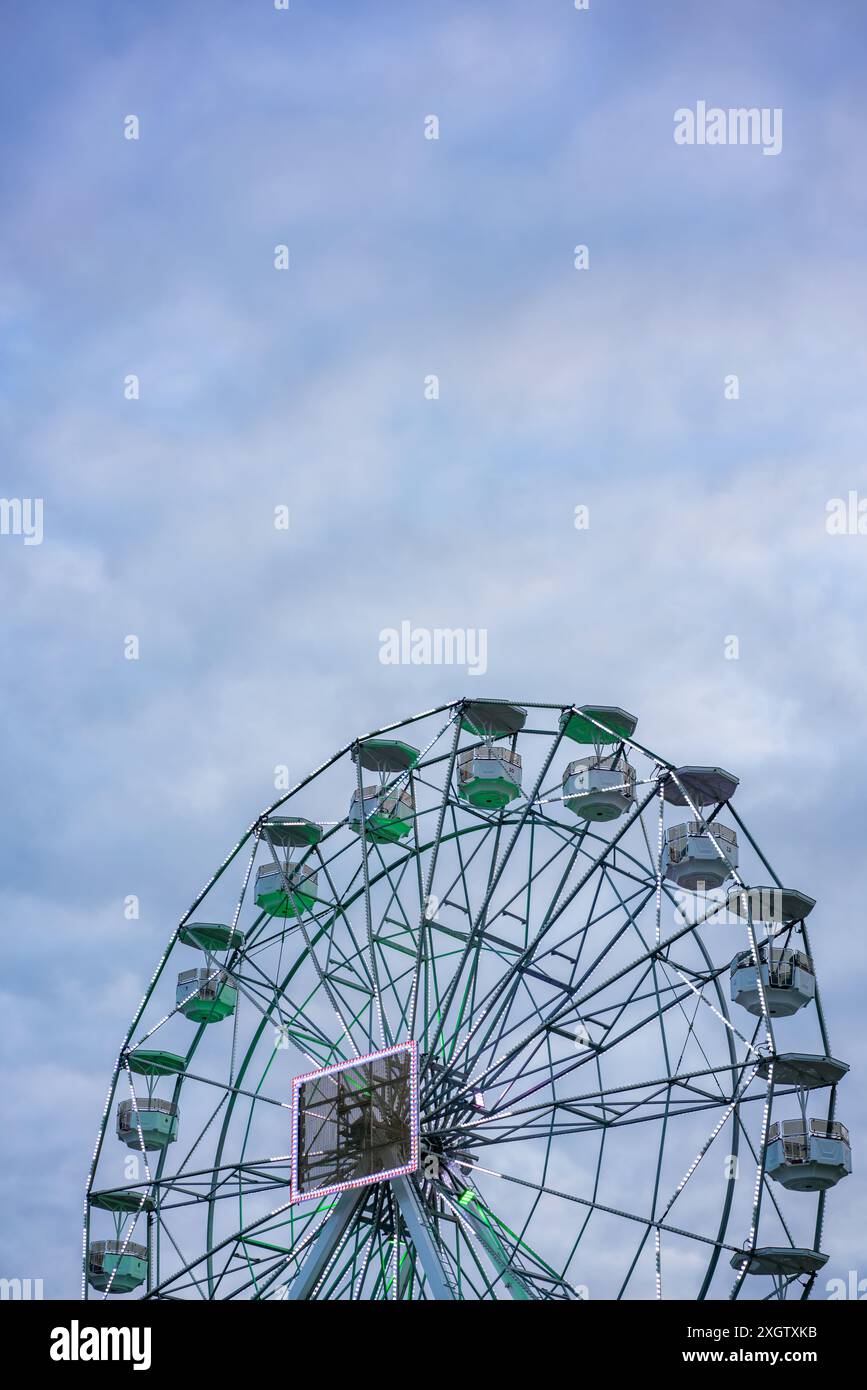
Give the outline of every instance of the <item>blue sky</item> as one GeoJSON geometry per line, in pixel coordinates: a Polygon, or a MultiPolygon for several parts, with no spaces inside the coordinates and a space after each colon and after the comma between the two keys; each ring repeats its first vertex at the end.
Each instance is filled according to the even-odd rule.
{"type": "MultiPolygon", "coordinates": [[[[77,1292],[80,1194],[115,1049],[167,936],[228,847],[272,795],[275,764],[300,776],[357,733],[477,687],[502,698],[610,702],[638,712],[642,740],[670,758],[728,766],[742,777],[738,804],[780,873],[819,899],[814,939],[835,1055],[863,1064],[860,902],[865,756],[864,596],[867,536],[827,534],[827,501],[866,488],[863,11],[859,5],[642,3],[435,3],[304,3],[276,13],[269,0],[116,6],[54,3],[2,7],[0,361],[3,496],[44,498],[44,544],[0,536],[4,660],[3,1027],[12,1122],[3,1128],[4,1274],[45,1278],[50,1296],[77,1292]],[[672,112],[697,102],[783,108],[783,151],[771,159],[754,147],[677,147],[672,112]],[[379,631],[401,623],[488,630],[488,674],[380,664],[379,631]],[[290,270],[274,271],[274,245],[290,246],[290,270]],[[572,268],[576,243],[590,247],[590,270],[572,268]],[[126,895],[141,897],[140,921],[123,919],[126,895]],[[140,140],[122,138],[127,114],[140,117],[140,140]],[[123,399],[127,374],[140,376],[140,400],[123,399]],[[273,528],[277,505],[290,506],[290,531],[273,528]],[[126,635],[140,638],[140,660],[123,659],[126,635]],[[590,506],[590,529],[574,528],[576,505],[590,506]],[[427,115],[439,116],[440,140],[423,138],[427,115]],[[428,374],[440,376],[439,400],[423,396],[428,374]],[[739,400],[723,396],[728,373],[739,376],[739,400]],[[726,636],[739,637],[739,660],[724,658],[726,636]]],[[[863,1088],[856,1075],[841,1091],[840,1112],[854,1129],[856,1173],[830,1206],[828,1274],[864,1267],[863,1088]]]]}

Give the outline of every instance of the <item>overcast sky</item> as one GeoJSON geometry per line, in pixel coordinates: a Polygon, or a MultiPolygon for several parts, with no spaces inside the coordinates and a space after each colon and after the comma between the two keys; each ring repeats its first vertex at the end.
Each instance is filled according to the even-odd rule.
{"type": "Polygon", "coordinates": [[[2,495],[44,499],[42,544],[0,535],[3,618],[3,1036],[7,1061],[2,1275],[44,1278],[47,1297],[78,1293],[81,1194],[115,1052],[164,943],[195,894],[274,789],[275,765],[299,777],[356,734],[458,695],[618,704],[638,713],[641,741],[673,760],[723,765],[741,777],[738,805],[781,877],[819,899],[813,937],[834,1054],[854,1065],[838,1105],[853,1131],[856,1172],[829,1204],[827,1277],[864,1267],[864,1039],[865,534],[828,534],[828,502],[866,494],[864,16],[861,4],[596,0],[582,13],[568,0],[292,1],[287,14],[267,0],[0,5],[3,246],[0,261],[2,495]],[[487,632],[487,671],[381,663],[380,632],[402,623],[487,632]],[[781,109],[782,148],[675,144],[674,111],[697,104],[781,109]],[[124,898],[140,897],[140,920],[124,919],[124,898]],[[574,268],[575,245],[588,247],[589,269],[574,268]]]}

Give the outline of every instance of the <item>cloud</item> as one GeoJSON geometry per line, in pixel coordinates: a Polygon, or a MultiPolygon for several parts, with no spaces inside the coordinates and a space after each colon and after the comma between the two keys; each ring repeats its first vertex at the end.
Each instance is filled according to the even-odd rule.
{"type": "MultiPolygon", "coordinates": [[[[378,632],[402,621],[488,630],[487,694],[526,699],[602,699],[637,710],[646,743],[679,760],[724,764],[740,776],[743,811],[782,874],[819,898],[814,936],[836,1055],[858,1061],[862,943],[851,924],[860,856],[858,789],[862,776],[864,538],[827,536],[825,501],[863,486],[864,283],[860,271],[860,104],[836,28],[808,5],[798,40],[783,6],[758,19],[746,69],[741,31],[642,17],[642,51],[616,18],[457,5],[431,16],[361,18],[346,7],[288,18],[204,5],[125,19],[109,40],[85,5],[86,22],[17,26],[16,51],[54,64],[61,38],[73,55],[61,83],[12,93],[26,116],[6,174],[11,233],[1,275],[3,316],[14,339],[0,418],[9,437],[7,490],[45,497],[45,544],[28,549],[0,537],[8,738],[5,917],[18,937],[4,1017],[19,1090],[7,1183],[33,1183],[7,1232],[12,1274],[38,1257],[64,1293],[77,1291],[78,1202],[115,1048],[175,921],[256,812],[272,798],[276,764],[300,776],[358,733],[464,692],[464,670],[382,667],[378,632]],[[786,107],[784,152],[678,150],[671,138],[672,109],[695,96],[743,101],[786,107]],[[830,88],[803,77],[815,44],[840,75],[830,88]],[[47,1120],[58,1085],[71,1099],[62,1133],[47,1120]],[[286,240],[293,264],[284,276],[272,269],[273,245],[286,240]],[[122,116],[140,110],[142,140],[122,140],[122,116]],[[441,141],[423,140],[423,117],[441,114],[441,141]],[[575,243],[590,244],[590,271],[571,268],[575,243]],[[140,375],[141,400],[122,399],[126,373],[140,375]],[[784,25],[794,76],[774,55],[784,25]],[[141,897],[140,922],[122,917],[127,894],[141,897]],[[274,506],[290,506],[290,531],[274,530],[274,506]],[[740,400],[724,400],[723,377],[739,375],[740,400]],[[140,661],[124,660],[125,635],[140,637],[140,661]],[[424,400],[423,379],[439,374],[440,400],[424,400]],[[590,506],[590,529],[575,531],[574,507],[590,506]],[[739,660],[723,657],[728,634],[739,638],[739,660]]],[[[852,1210],[864,1203],[858,1169],[825,1224],[834,1268],[858,1267],[852,1210]]],[[[851,1084],[839,1099],[857,1142],[866,1116],[851,1084]]]]}

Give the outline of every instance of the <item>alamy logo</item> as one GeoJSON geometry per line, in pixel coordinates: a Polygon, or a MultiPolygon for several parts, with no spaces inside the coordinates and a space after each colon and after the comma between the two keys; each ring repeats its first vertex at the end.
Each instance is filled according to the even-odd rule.
{"type": "Polygon", "coordinates": [[[43,539],[43,498],[0,498],[0,535],[8,535],[23,536],[25,545],[40,545],[43,539]]]}
{"type": "Polygon", "coordinates": [[[132,1362],[134,1370],[148,1370],[151,1365],[151,1329],[147,1327],[106,1327],[82,1326],[74,1319],[69,1327],[55,1327],[51,1333],[50,1358],[55,1361],[125,1361],[132,1362]]]}
{"type": "Polygon", "coordinates": [[[782,108],[729,108],[709,107],[704,100],[698,100],[695,108],[679,108],[674,113],[674,142],[680,145],[761,145],[763,155],[777,156],[782,150],[782,108]]]}
{"type": "Polygon", "coordinates": [[[858,1271],[849,1270],[847,1280],[836,1278],[829,1279],[825,1285],[829,1300],[840,1300],[847,1299],[855,1301],[862,1301],[867,1300],[867,1279],[859,1277],[858,1271]]]}
{"type": "Polygon", "coordinates": [[[674,894],[674,924],[680,926],[695,921],[697,915],[712,917],[715,925],[743,925],[750,917],[755,922],[765,924],[771,934],[777,935],[783,930],[784,920],[782,891],[774,888],[750,888],[739,892],[717,888],[706,889],[699,886],[695,891],[677,890],[674,894]]]}
{"type": "Polygon", "coordinates": [[[43,1289],[43,1279],[0,1278],[0,1300],[42,1300],[44,1296],[43,1289]]]}
{"type": "Polygon", "coordinates": [[[867,535],[867,497],[861,498],[856,490],[849,490],[847,498],[831,498],[826,504],[826,518],[825,529],[829,535],[867,535]]]}
{"type": "Polygon", "coordinates": [[[409,620],[403,620],[399,629],[389,628],[381,630],[379,636],[380,647],[379,660],[384,665],[447,665],[466,666],[469,675],[484,675],[487,669],[487,629],[450,629],[413,627],[409,620]]]}

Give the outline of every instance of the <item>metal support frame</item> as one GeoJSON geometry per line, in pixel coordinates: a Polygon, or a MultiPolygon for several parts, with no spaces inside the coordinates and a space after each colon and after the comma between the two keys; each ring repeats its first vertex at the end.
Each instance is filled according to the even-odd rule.
{"type": "Polygon", "coordinates": [[[500,1276],[513,1299],[521,1301],[534,1300],[538,1297],[532,1284],[510,1256],[483,1205],[478,1198],[471,1203],[463,1206],[462,1214],[464,1219],[474,1232],[498,1276],[500,1276]]]}
{"type": "Polygon", "coordinates": [[[392,1190],[424,1271],[428,1287],[435,1300],[448,1301],[457,1300],[459,1296],[451,1276],[442,1259],[430,1220],[415,1186],[407,1176],[390,1180],[392,1190]]]}
{"type": "Polygon", "coordinates": [[[288,1300],[305,1300],[311,1298],[317,1285],[367,1194],[366,1188],[347,1190],[340,1196],[331,1212],[326,1218],[299,1271],[291,1283],[287,1297],[288,1300]]]}

